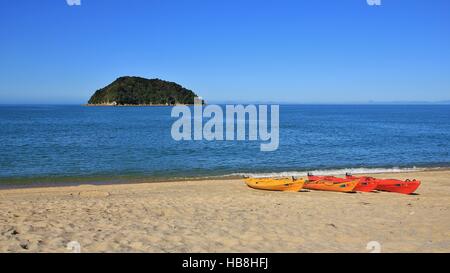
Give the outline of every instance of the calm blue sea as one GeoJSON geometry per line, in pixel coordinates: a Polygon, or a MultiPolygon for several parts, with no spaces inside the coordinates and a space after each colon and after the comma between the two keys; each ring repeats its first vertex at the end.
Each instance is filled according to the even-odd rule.
{"type": "Polygon", "coordinates": [[[260,152],[260,142],[209,141],[174,141],[169,133],[174,119],[170,117],[171,107],[116,107],[50,106],[0,106],[0,184],[21,183],[123,181],[134,179],[172,179],[246,174],[263,175],[267,174],[280,175],[292,174],[301,175],[307,171],[326,172],[399,170],[405,168],[450,167],[450,105],[443,105],[281,105],[280,110],[280,146],[276,152],[260,152]]]}

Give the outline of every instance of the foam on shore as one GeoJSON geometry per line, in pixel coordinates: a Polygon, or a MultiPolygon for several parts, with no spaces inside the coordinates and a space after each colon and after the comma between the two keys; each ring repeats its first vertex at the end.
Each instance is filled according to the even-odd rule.
{"type": "Polygon", "coordinates": [[[414,172],[432,170],[437,170],[448,169],[446,168],[422,168],[414,167],[406,168],[395,167],[391,168],[353,168],[331,169],[320,169],[305,171],[297,171],[275,172],[247,173],[235,173],[229,176],[233,176],[264,177],[292,177],[290,176],[299,177],[306,176],[310,173],[317,175],[345,175],[346,173],[357,174],[368,174],[391,173],[399,173],[414,172]]]}

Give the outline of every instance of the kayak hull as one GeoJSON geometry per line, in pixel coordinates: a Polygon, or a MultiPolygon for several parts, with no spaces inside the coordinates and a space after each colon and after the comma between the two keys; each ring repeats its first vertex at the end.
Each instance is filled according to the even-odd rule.
{"type": "Polygon", "coordinates": [[[354,187],[354,191],[363,192],[369,192],[374,191],[377,187],[377,183],[376,181],[363,178],[347,179],[349,178],[340,178],[332,176],[313,176],[311,175],[307,177],[312,181],[324,180],[331,181],[337,183],[349,182],[353,180],[358,180],[358,182],[355,188],[354,187]]]}
{"type": "Polygon", "coordinates": [[[358,182],[357,180],[346,182],[335,182],[327,180],[320,180],[316,181],[309,181],[305,183],[304,188],[306,189],[323,191],[344,192],[354,192],[354,190],[358,182]]]}
{"type": "Polygon", "coordinates": [[[376,190],[378,186],[378,183],[374,181],[359,181],[357,185],[354,190],[360,192],[371,192],[376,190]]]}
{"type": "MultiPolygon", "coordinates": [[[[421,184],[421,182],[417,180],[405,180],[405,181],[394,179],[379,179],[368,177],[358,177],[361,179],[365,179],[368,181],[375,181],[377,185],[376,190],[382,191],[399,193],[404,194],[411,194],[415,192],[419,187],[421,184]]],[[[347,176],[348,180],[349,179],[359,178],[357,177],[351,176],[347,176]]]]}
{"type": "Polygon", "coordinates": [[[261,190],[274,191],[297,192],[303,189],[304,183],[304,179],[296,180],[285,178],[280,179],[262,178],[249,178],[245,179],[245,183],[251,188],[261,190]]]}
{"type": "Polygon", "coordinates": [[[377,190],[390,192],[394,192],[404,194],[411,194],[415,192],[419,187],[421,183],[421,182],[416,180],[414,181],[389,180],[383,180],[378,182],[377,190]]]}

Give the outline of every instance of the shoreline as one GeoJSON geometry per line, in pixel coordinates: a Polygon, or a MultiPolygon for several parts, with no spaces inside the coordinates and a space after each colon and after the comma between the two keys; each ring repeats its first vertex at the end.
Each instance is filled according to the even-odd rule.
{"type": "Polygon", "coordinates": [[[86,185],[97,186],[122,185],[154,184],[163,183],[179,183],[197,181],[208,181],[215,180],[213,181],[230,180],[236,180],[242,178],[239,176],[215,176],[211,177],[194,177],[178,178],[180,177],[172,178],[139,178],[125,179],[125,178],[118,180],[110,179],[112,180],[98,181],[91,180],[84,182],[40,182],[32,184],[28,184],[21,182],[15,184],[13,183],[8,183],[2,184],[0,181],[0,192],[4,190],[16,189],[49,188],[74,187],[86,185]]]}
{"type": "MultiPolygon", "coordinates": [[[[194,181],[227,180],[238,180],[245,176],[256,177],[289,177],[293,176],[297,178],[306,177],[309,171],[288,171],[284,172],[234,173],[222,175],[202,176],[194,176],[158,177],[142,176],[130,177],[117,175],[117,176],[67,177],[62,177],[12,178],[9,182],[7,177],[0,179],[0,191],[11,189],[43,188],[60,187],[67,187],[87,185],[99,186],[106,185],[119,185],[123,184],[127,185],[134,184],[159,183],[168,183],[194,181]]],[[[404,168],[360,168],[332,169],[314,170],[312,174],[321,175],[326,175],[343,176],[348,171],[353,170],[352,174],[363,175],[376,175],[383,174],[387,175],[391,174],[404,173],[430,172],[439,171],[450,171],[450,167],[414,167],[410,168],[406,167],[404,168]]]]}
{"type": "MultiPolygon", "coordinates": [[[[308,191],[294,193],[262,191],[249,189],[241,179],[235,179],[104,185],[85,185],[62,187],[11,189],[0,191],[0,252],[69,252],[66,245],[74,240],[80,243],[82,252],[289,252],[369,252],[366,248],[368,242],[375,241],[381,243],[381,252],[450,252],[450,170],[414,172],[414,177],[423,183],[414,196],[383,192],[349,194],[332,192],[308,191]]],[[[376,173],[374,177],[409,178],[412,173],[376,173]]]]}

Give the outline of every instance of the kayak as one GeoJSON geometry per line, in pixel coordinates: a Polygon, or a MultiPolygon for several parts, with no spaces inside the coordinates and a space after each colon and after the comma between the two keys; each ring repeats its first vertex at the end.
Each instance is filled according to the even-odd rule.
{"type": "Polygon", "coordinates": [[[327,191],[344,192],[354,192],[354,188],[358,185],[358,180],[349,181],[343,182],[335,182],[328,180],[318,180],[316,181],[309,181],[305,182],[304,188],[306,189],[315,190],[327,191]]]}
{"type": "Polygon", "coordinates": [[[350,182],[354,180],[358,180],[358,182],[355,188],[354,187],[354,191],[365,192],[370,192],[375,190],[377,186],[377,182],[373,179],[365,178],[354,178],[350,179],[346,178],[340,178],[332,176],[320,176],[308,175],[308,179],[311,181],[325,180],[330,181],[337,183],[350,182]]]}
{"type": "Polygon", "coordinates": [[[377,189],[378,185],[378,183],[375,179],[365,178],[361,178],[358,183],[358,184],[355,188],[356,191],[365,192],[371,192],[377,189]]]}
{"type": "Polygon", "coordinates": [[[376,181],[377,185],[376,190],[406,194],[411,194],[416,191],[419,186],[420,186],[421,182],[417,180],[409,180],[409,179],[402,181],[403,180],[393,179],[380,179],[369,177],[356,177],[351,175],[347,175],[348,180],[349,179],[358,179],[356,178],[362,179],[360,178],[376,181]]]}
{"type": "Polygon", "coordinates": [[[285,178],[245,178],[245,182],[250,188],[262,190],[279,191],[296,192],[300,191],[303,187],[305,182],[303,179],[285,178]]]}

